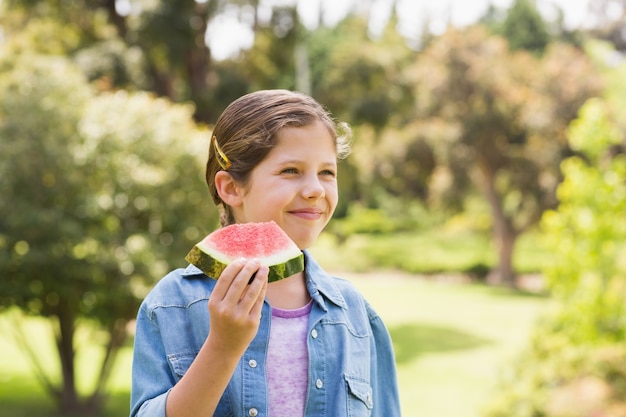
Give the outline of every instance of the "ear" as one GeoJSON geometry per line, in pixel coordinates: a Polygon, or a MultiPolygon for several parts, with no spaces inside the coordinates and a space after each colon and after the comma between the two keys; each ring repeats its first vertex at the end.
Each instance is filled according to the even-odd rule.
{"type": "Polygon", "coordinates": [[[217,192],[223,202],[227,205],[233,207],[240,205],[242,202],[243,190],[235,181],[229,173],[225,171],[218,171],[215,175],[215,184],[217,192]]]}

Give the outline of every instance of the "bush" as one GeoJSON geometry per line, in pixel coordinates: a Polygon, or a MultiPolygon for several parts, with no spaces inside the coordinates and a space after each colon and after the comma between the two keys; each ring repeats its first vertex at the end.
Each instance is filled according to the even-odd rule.
{"type": "Polygon", "coordinates": [[[562,325],[559,318],[555,317],[539,327],[535,333],[530,349],[507,371],[502,372],[499,379],[499,389],[485,409],[484,417],[587,417],[591,416],[626,417],[626,347],[622,344],[613,343],[593,346],[572,344],[567,336],[558,332],[562,325]]]}
{"type": "Polygon", "coordinates": [[[599,100],[592,100],[584,106],[579,119],[572,123],[569,136],[571,147],[580,154],[563,162],[562,168],[564,179],[558,190],[560,202],[558,210],[546,213],[541,225],[555,256],[552,265],[544,271],[548,286],[556,302],[556,310],[537,330],[530,349],[502,378],[499,391],[487,408],[486,417],[586,417],[593,416],[626,417],[626,348],[623,343],[626,332],[626,266],[624,262],[626,227],[626,157],[616,149],[624,137],[611,120],[609,108],[599,100]]]}
{"type": "Polygon", "coordinates": [[[359,206],[354,206],[356,207],[350,210],[348,216],[340,220],[336,220],[332,226],[332,231],[337,235],[344,238],[354,234],[381,234],[390,233],[396,230],[396,224],[383,210],[363,207],[359,206]]]}

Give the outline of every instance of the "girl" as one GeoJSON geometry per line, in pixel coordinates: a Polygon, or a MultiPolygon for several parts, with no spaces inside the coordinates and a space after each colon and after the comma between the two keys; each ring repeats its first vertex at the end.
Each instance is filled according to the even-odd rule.
{"type": "Polygon", "coordinates": [[[381,319],[349,282],[329,276],[315,261],[307,251],[329,221],[337,204],[337,161],[348,154],[349,127],[336,123],[317,101],[303,94],[281,90],[267,90],[245,95],[227,107],[215,125],[207,163],[206,178],[212,197],[220,209],[222,224],[275,221],[305,253],[305,271],[268,285],[268,269],[255,259],[241,259],[228,266],[217,280],[209,278],[193,265],[172,272],[160,281],[143,302],[138,313],[134,352],[130,416],[169,417],[227,416],[314,417],[370,416],[393,417],[400,415],[394,356],[389,335],[381,319]]]}

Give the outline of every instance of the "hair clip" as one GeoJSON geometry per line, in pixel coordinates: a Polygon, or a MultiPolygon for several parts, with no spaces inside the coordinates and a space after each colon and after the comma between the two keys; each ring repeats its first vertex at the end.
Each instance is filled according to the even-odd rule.
{"type": "Polygon", "coordinates": [[[212,136],[212,140],[216,155],[216,157],[217,161],[223,170],[228,170],[232,165],[231,161],[229,159],[223,152],[220,148],[218,144],[216,136],[212,136]]]}

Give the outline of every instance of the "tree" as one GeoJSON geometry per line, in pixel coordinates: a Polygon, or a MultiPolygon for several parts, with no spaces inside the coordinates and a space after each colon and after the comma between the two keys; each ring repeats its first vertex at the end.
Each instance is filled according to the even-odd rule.
{"type": "Polygon", "coordinates": [[[402,117],[410,107],[410,90],[400,77],[402,64],[407,63],[412,52],[391,24],[380,38],[375,40],[368,37],[367,20],[358,15],[350,15],[333,28],[322,28],[311,36],[311,53],[313,88],[313,94],[332,109],[337,116],[356,125],[369,125],[379,133],[395,117],[402,117]]]}
{"type": "Polygon", "coordinates": [[[626,220],[623,216],[626,206],[626,163],[624,134],[611,119],[621,119],[624,109],[611,113],[609,107],[598,98],[590,101],[581,109],[580,117],[571,124],[569,135],[571,145],[579,154],[564,161],[562,165],[564,180],[557,190],[560,204],[557,210],[548,211],[544,216],[542,225],[555,256],[554,263],[546,272],[549,285],[554,295],[564,303],[565,311],[571,316],[565,319],[568,325],[567,331],[573,342],[579,343],[609,339],[614,342],[620,342],[626,335],[626,306],[623,301],[626,292],[625,265],[620,261],[625,248],[623,240],[626,235],[626,220]],[[585,312],[585,319],[573,319],[581,311],[585,312]]]}
{"type": "Polygon", "coordinates": [[[550,41],[550,37],[546,23],[537,9],[533,0],[516,0],[508,11],[501,27],[500,34],[507,39],[510,47],[513,50],[523,49],[539,55],[543,53],[550,41]]]}
{"type": "Polygon", "coordinates": [[[590,15],[595,21],[595,25],[590,31],[593,37],[610,41],[618,51],[626,52],[626,0],[597,0],[589,3],[590,15]]]}
{"type": "Polygon", "coordinates": [[[561,8],[557,8],[557,18],[553,21],[546,21],[536,8],[536,0],[516,0],[508,9],[500,8],[490,5],[485,14],[477,22],[488,27],[493,34],[506,38],[512,50],[524,49],[540,56],[551,42],[562,42],[571,44],[578,47],[582,47],[582,30],[578,28],[568,28],[565,23],[565,14],[561,8]]]}
{"type": "Polygon", "coordinates": [[[34,1],[30,0],[6,0],[6,7],[12,10],[11,19],[5,19],[0,23],[7,29],[7,35],[12,36],[16,33],[23,38],[21,32],[24,28],[40,34],[52,25],[56,30],[49,30],[46,37],[36,37],[27,48],[48,52],[51,48],[47,44],[57,46],[57,52],[71,57],[83,70],[91,82],[98,79],[100,88],[110,90],[121,88],[147,90],[176,102],[195,102],[195,119],[205,122],[214,121],[224,104],[219,102],[216,110],[215,99],[212,94],[213,80],[215,76],[211,51],[205,39],[208,24],[227,9],[243,10],[251,6],[256,16],[259,0],[240,0],[235,2],[226,0],[202,1],[167,0],[154,2],[128,1],[129,10],[123,10],[115,0],[104,0],[96,1],[80,0],[69,2],[57,0],[34,1]]]}
{"type": "Polygon", "coordinates": [[[577,154],[563,161],[562,168],[564,179],[558,189],[560,205],[544,214],[541,224],[548,248],[553,256],[553,263],[544,271],[554,303],[550,313],[537,324],[532,341],[522,355],[504,374],[498,386],[498,390],[485,415],[492,417],[623,415],[626,408],[626,371],[623,367],[626,353],[623,342],[626,332],[626,266],[624,262],[626,226],[626,171],[625,136],[616,121],[624,117],[624,107],[612,107],[603,99],[592,99],[586,103],[568,131],[570,144],[577,154]]]}
{"type": "Polygon", "coordinates": [[[217,214],[211,214],[203,204],[202,170],[198,162],[199,150],[206,148],[207,134],[194,125],[191,107],[172,104],[144,93],[109,93],[96,95],[78,68],[64,58],[26,54],[1,61],[0,92],[0,211],[0,308],[16,306],[28,314],[48,317],[53,325],[61,372],[60,384],[39,365],[35,351],[31,358],[38,376],[63,413],[91,415],[100,408],[106,381],[117,353],[127,337],[127,325],[135,316],[140,301],[154,282],[173,265],[183,265],[186,251],[216,224],[217,214]],[[104,358],[96,377],[94,391],[84,399],[79,396],[76,384],[74,338],[79,324],[86,322],[105,331],[104,358]]]}
{"type": "MultiPolygon", "coordinates": [[[[452,29],[435,41],[418,58],[407,74],[415,82],[416,109],[415,118],[426,132],[440,162],[449,167],[452,173],[465,172],[462,176],[452,175],[454,188],[468,183],[462,179],[469,177],[488,203],[491,210],[495,246],[499,257],[498,265],[489,277],[491,282],[513,284],[515,277],[513,266],[514,245],[519,234],[536,224],[544,210],[557,204],[554,193],[560,177],[558,168],[561,160],[568,151],[565,136],[565,128],[583,102],[598,91],[597,78],[584,55],[570,47],[556,44],[550,47],[540,60],[524,51],[510,52],[505,39],[488,35],[483,27],[473,27],[462,32],[452,29]]],[[[455,188],[459,194],[464,188],[455,188]]]]}
{"type": "Polygon", "coordinates": [[[242,53],[242,62],[246,62],[244,69],[251,90],[274,88],[295,89],[296,73],[294,58],[296,46],[303,35],[304,28],[301,26],[295,6],[275,7],[267,24],[261,25],[257,28],[254,46],[250,49],[242,53]]]}

